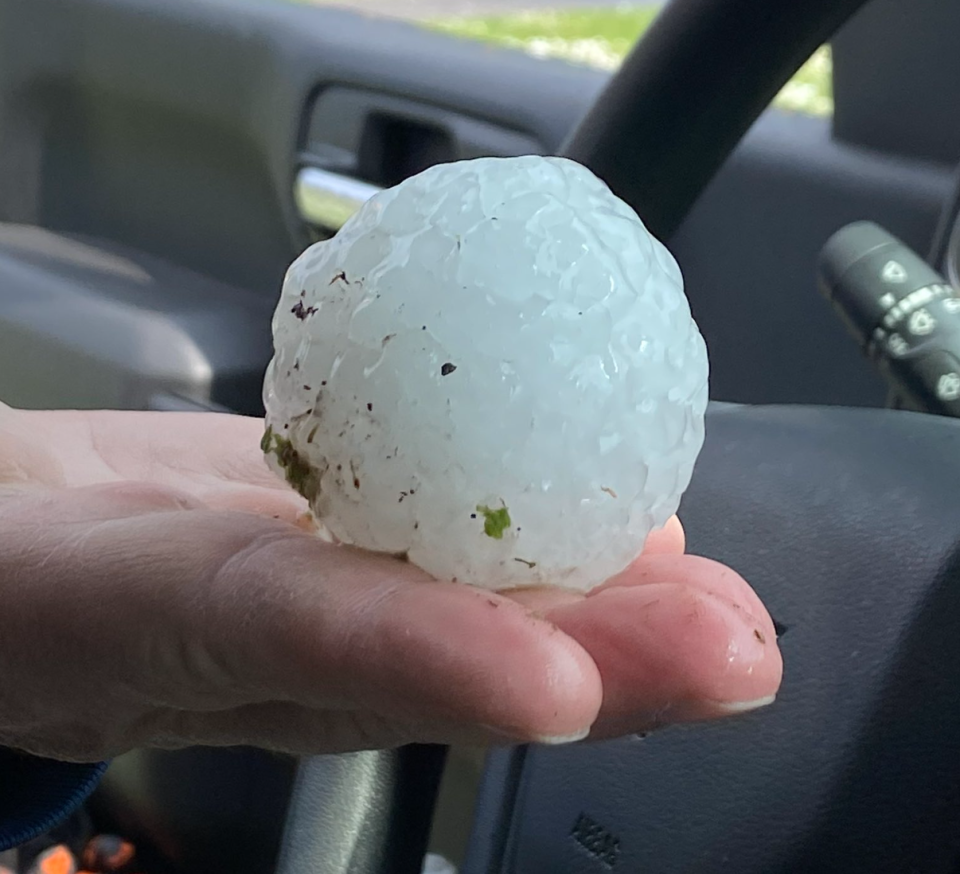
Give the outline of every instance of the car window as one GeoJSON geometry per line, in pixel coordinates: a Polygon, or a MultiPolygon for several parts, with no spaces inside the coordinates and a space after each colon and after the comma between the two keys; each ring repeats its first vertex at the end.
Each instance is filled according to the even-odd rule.
{"type": "MultiPolygon", "coordinates": [[[[405,18],[461,38],[478,40],[511,48],[542,58],[557,58],[573,63],[611,71],[616,69],[637,39],[645,32],[662,8],[663,3],[624,3],[613,0],[449,0],[300,0],[352,8],[365,13],[405,18]]],[[[774,105],[786,110],[825,116],[833,113],[832,62],[829,46],[824,46],[815,53],[775,99],[774,105]]]]}

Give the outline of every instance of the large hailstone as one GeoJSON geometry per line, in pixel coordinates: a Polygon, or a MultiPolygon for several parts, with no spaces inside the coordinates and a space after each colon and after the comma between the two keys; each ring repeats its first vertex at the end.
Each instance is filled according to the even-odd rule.
{"type": "Polygon", "coordinates": [[[649,534],[676,511],[702,445],[708,384],[707,350],[689,310],[678,265],[632,210],[586,168],[563,158],[477,159],[434,167],[371,199],[333,239],[309,247],[289,268],[273,323],[275,350],[264,387],[268,429],[262,445],[271,465],[308,499],[315,518],[340,542],[405,557],[435,577],[495,589],[547,584],[588,591],[626,567],[639,555],[649,534]]]}

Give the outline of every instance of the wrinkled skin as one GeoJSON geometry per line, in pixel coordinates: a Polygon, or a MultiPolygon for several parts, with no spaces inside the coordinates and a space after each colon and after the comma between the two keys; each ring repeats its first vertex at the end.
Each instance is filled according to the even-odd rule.
{"type": "Polygon", "coordinates": [[[684,554],[683,530],[676,520],[652,537],[646,553],[626,572],[586,597],[557,590],[519,591],[511,597],[433,581],[409,564],[324,543],[295,524],[305,508],[298,497],[266,468],[260,452],[261,420],[209,414],[22,412],[0,407],[0,745],[76,761],[97,760],[135,747],[248,744],[299,754],[386,747],[412,742],[496,744],[609,737],[668,724],[721,717],[770,703],[780,684],[782,664],[771,619],[746,582],[726,566],[684,554]]]}

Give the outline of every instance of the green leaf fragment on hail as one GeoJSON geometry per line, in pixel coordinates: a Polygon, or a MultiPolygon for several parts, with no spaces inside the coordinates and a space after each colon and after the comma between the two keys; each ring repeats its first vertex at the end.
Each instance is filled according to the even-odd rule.
{"type": "Polygon", "coordinates": [[[268,427],[261,441],[261,450],[266,454],[274,454],[280,466],[284,471],[285,477],[289,485],[310,502],[315,501],[320,491],[320,475],[302,457],[294,448],[290,440],[274,433],[271,427],[268,427]]]}
{"type": "Polygon", "coordinates": [[[477,505],[477,511],[484,517],[484,532],[486,536],[499,540],[503,539],[504,533],[512,524],[508,510],[506,506],[497,509],[493,509],[483,505],[477,505]]]}

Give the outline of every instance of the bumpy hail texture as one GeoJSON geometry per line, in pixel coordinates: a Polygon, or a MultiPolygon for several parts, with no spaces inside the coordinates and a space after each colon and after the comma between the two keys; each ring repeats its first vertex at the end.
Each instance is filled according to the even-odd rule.
{"type": "Polygon", "coordinates": [[[268,428],[262,444],[271,466],[309,499],[314,515],[338,541],[403,556],[437,578],[495,589],[541,584],[588,590],[625,568],[641,551],[648,534],[675,513],[702,445],[708,378],[707,352],[684,295],[681,273],[668,251],[649,234],[635,213],[588,170],[566,159],[527,157],[512,159],[479,159],[434,167],[371,199],[332,240],[311,246],[289,269],[273,324],[275,351],[264,386],[268,428]]]}

